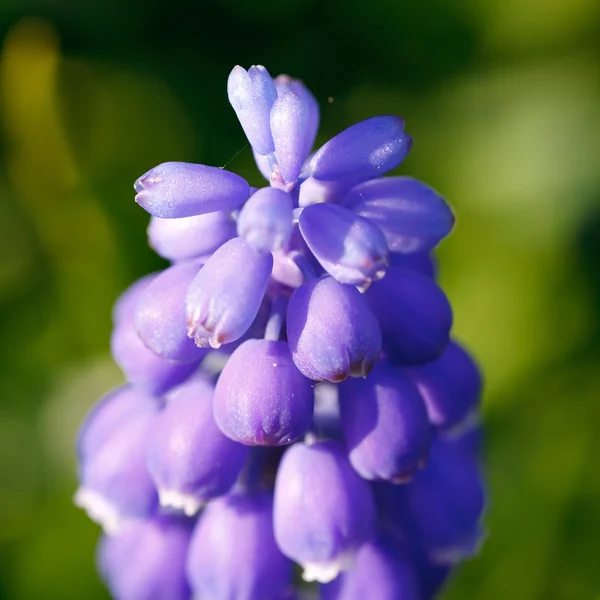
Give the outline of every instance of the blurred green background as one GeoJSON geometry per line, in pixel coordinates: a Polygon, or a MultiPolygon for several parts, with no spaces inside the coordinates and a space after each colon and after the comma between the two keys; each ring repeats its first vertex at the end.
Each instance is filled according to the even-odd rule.
{"type": "Polygon", "coordinates": [[[226,95],[226,78],[233,65],[265,64],[273,75],[284,72],[305,80],[323,105],[320,142],[357,120],[385,112],[403,115],[416,142],[400,171],[423,179],[445,194],[459,215],[455,232],[439,249],[443,283],[455,307],[456,333],[478,356],[488,380],[483,410],[487,433],[486,456],[490,497],[487,540],[480,556],[464,566],[447,591],[447,599],[600,599],[600,192],[600,4],[595,0],[433,0],[426,2],[335,0],[214,0],[210,2],[179,0],[0,0],[0,478],[0,598],[31,600],[107,598],[94,570],[93,550],[99,530],[70,503],[75,488],[73,442],[76,427],[93,400],[122,380],[108,353],[111,303],[132,279],[164,265],[145,245],[146,214],[133,203],[132,181],[151,167],[166,160],[185,160],[223,166],[243,174],[255,185],[262,182],[226,95]]]}

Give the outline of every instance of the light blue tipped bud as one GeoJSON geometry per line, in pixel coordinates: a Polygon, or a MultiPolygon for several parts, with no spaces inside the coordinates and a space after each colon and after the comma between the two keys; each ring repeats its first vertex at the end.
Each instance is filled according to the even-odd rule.
{"type": "Polygon", "coordinates": [[[368,483],[355,472],[348,461],[344,446],[340,442],[329,440],[310,444],[297,443],[288,449],[281,460],[275,484],[274,523],[275,539],[283,553],[297,562],[304,568],[304,579],[308,581],[316,580],[325,583],[334,579],[339,572],[351,568],[358,549],[374,535],[375,509],[372,493],[368,483]]]}
{"type": "Polygon", "coordinates": [[[158,255],[172,261],[180,261],[193,258],[208,256],[224,243],[236,235],[236,223],[229,212],[218,211],[211,213],[176,219],[161,219],[157,217],[152,217],[148,228],[148,242],[158,255]]]}
{"type": "Polygon", "coordinates": [[[189,286],[186,297],[187,325],[188,336],[194,339],[198,346],[218,348],[223,344],[235,341],[244,335],[257,315],[267,287],[273,264],[273,259],[271,253],[259,253],[241,238],[237,237],[227,242],[212,255],[189,286]]]}
{"type": "Polygon", "coordinates": [[[344,200],[344,204],[358,214],[368,219],[379,227],[386,237],[390,251],[407,254],[418,252],[426,252],[434,248],[452,229],[454,222],[454,215],[442,197],[431,188],[419,181],[409,177],[391,177],[371,180],[358,185],[349,192],[344,200]]]}
{"type": "Polygon", "coordinates": [[[280,173],[286,183],[294,183],[298,178],[303,163],[306,157],[305,153],[308,122],[308,112],[303,100],[298,94],[289,91],[277,99],[273,105],[270,115],[270,120],[275,149],[275,156],[280,173]]]}
{"type": "Polygon", "coordinates": [[[434,360],[440,356],[448,343],[453,319],[451,306],[443,291],[429,278],[413,270],[401,267],[389,267],[386,276],[368,289],[364,296],[373,309],[382,326],[383,346],[394,363],[404,365],[417,365],[434,360]]]}
{"type": "Polygon", "coordinates": [[[302,209],[299,219],[300,230],[308,246],[324,269],[341,283],[356,285],[365,288],[369,286],[372,281],[376,281],[384,276],[389,260],[389,252],[384,234],[368,220],[341,206],[321,202],[302,209]]]}
{"type": "Polygon", "coordinates": [[[314,394],[311,382],[300,373],[294,363],[286,342],[252,339],[245,342],[232,353],[217,382],[213,402],[215,420],[222,432],[233,440],[249,445],[279,446],[291,443],[307,433],[312,423],[314,404],[314,394]]]}
{"type": "Polygon", "coordinates": [[[334,581],[321,587],[321,600],[356,600],[360,599],[379,600],[422,600],[416,571],[406,551],[398,547],[399,545],[386,537],[379,536],[376,540],[367,543],[361,547],[357,554],[352,568],[342,574],[334,581]]]}
{"type": "Polygon", "coordinates": [[[194,515],[205,502],[228,492],[237,479],[247,458],[248,448],[234,442],[223,434],[214,422],[212,405],[213,385],[199,375],[177,389],[170,395],[166,408],[156,418],[150,436],[152,441],[148,448],[148,467],[157,488],[161,505],[181,509],[189,516],[194,515]]]}
{"type": "Polygon", "coordinates": [[[351,464],[363,478],[371,480],[384,480],[396,483],[404,483],[412,478],[417,469],[425,464],[429,452],[430,428],[424,403],[415,386],[401,370],[380,362],[366,379],[356,379],[345,382],[339,387],[341,422],[351,464]]]}
{"type": "Polygon", "coordinates": [[[349,377],[366,377],[377,359],[381,348],[381,333],[379,323],[370,307],[358,290],[353,286],[341,284],[332,277],[323,277],[306,282],[295,290],[289,302],[287,314],[287,336],[294,361],[298,368],[305,376],[318,381],[340,382],[349,377]]]}
{"type": "Polygon", "coordinates": [[[177,263],[165,270],[148,285],[141,295],[136,306],[135,319],[136,331],[147,347],[160,356],[169,360],[185,363],[196,362],[202,359],[208,351],[197,347],[187,335],[187,322],[185,308],[185,300],[188,287],[203,265],[197,261],[177,263]]]}
{"type": "Polygon", "coordinates": [[[403,131],[404,121],[397,116],[378,116],[356,123],[331,139],[316,152],[309,161],[308,174],[314,178],[326,181],[339,180],[350,180],[356,183],[380,176],[398,166],[407,155],[412,143],[411,137],[403,131]]]}
{"type": "Polygon", "coordinates": [[[190,592],[185,573],[185,564],[191,532],[190,521],[175,517],[157,516],[147,520],[141,520],[128,524],[118,535],[104,537],[100,542],[97,559],[99,571],[113,597],[122,600],[189,600],[190,592]]]}
{"type": "Polygon", "coordinates": [[[239,600],[282,600],[288,596],[292,583],[292,564],[277,547],[273,534],[273,499],[269,492],[235,493],[211,502],[200,517],[193,534],[187,561],[187,575],[196,598],[239,600]]]}
{"type": "Polygon", "coordinates": [[[157,166],[139,178],[134,184],[134,188],[137,193],[135,201],[151,215],[162,218],[181,218],[223,210],[231,210],[237,208],[249,197],[250,191],[249,185],[242,177],[220,168],[198,164],[178,162],[168,162],[157,166]]]}
{"type": "Polygon", "coordinates": [[[314,96],[301,80],[293,79],[286,75],[280,75],[274,81],[278,96],[281,97],[288,92],[292,92],[298,95],[303,101],[306,111],[306,130],[304,138],[303,160],[307,158],[314,144],[317,134],[319,125],[320,113],[318,102],[314,96]]]}
{"type": "Polygon", "coordinates": [[[238,235],[244,239],[246,243],[256,250],[262,252],[280,251],[289,241],[293,226],[293,203],[289,194],[278,189],[268,187],[260,189],[250,197],[240,212],[237,225],[238,235]]]}
{"type": "Polygon", "coordinates": [[[229,100],[238,118],[246,136],[252,147],[259,155],[267,155],[273,153],[275,149],[270,127],[270,111],[277,97],[277,92],[271,77],[265,67],[259,65],[250,67],[248,71],[239,66],[234,67],[229,76],[227,86],[229,100]]]}
{"type": "Polygon", "coordinates": [[[111,415],[103,416],[104,411],[115,401],[114,399],[102,409],[95,416],[102,422],[96,427],[91,420],[81,441],[83,456],[80,468],[80,486],[75,495],[75,504],[83,509],[109,533],[116,533],[127,521],[148,516],[155,510],[158,499],[154,485],[146,467],[146,449],[149,438],[148,434],[160,407],[158,401],[149,400],[145,409],[136,410],[125,419],[114,419],[119,410],[111,411],[111,415]],[[114,425],[109,432],[108,424],[114,425]]]}

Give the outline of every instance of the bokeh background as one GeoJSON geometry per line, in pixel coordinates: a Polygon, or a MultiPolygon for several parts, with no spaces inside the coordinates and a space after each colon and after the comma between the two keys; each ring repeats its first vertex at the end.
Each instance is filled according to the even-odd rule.
{"type": "Polygon", "coordinates": [[[132,181],[151,167],[166,160],[184,160],[228,167],[261,184],[241,130],[226,98],[226,78],[233,65],[265,64],[273,76],[283,71],[305,80],[322,104],[322,142],[356,120],[383,113],[401,114],[416,142],[399,172],[422,178],[446,195],[458,214],[456,231],[440,247],[441,280],[455,307],[455,332],[478,356],[487,380],[484,404],[487,474],[490,493],[487,540],[479,557],[465,565],[447,590],[447,599],[600,599],[600,77],[600,4],[595,0],[433,0],[425,2],[394,0],[195,0],[0,0],[0,598],[15,600],[94,600],[108,597],[94,571],[93,555],[98,529],[70,503],[75,486],[73,440],[77,425],[92,402],[122,379],[109,357],[110,309],[115,296],[132,280],[164,265],[145,244],[146,215],[133,201],[132,181]]]}

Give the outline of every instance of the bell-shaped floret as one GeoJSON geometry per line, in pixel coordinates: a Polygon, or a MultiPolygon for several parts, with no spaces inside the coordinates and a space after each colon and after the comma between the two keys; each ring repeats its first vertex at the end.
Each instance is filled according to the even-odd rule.
{"type": "Polygon", "coordinates": [[[407,268],[416,271],[433,280],[437,280],[438,270],[438,265],[436,260],[431,254],[425,253],[401,254],[393,252],[390,255],[390,265],[407,268]]]}
{"type": "Polygon", "coordinates": [[[135,200],[139,205],[152,215],[161,218],[181,218],[224,210],[236,209],[248,199],[250,192],[249,184],[240,176],[220,168],[198,164],[178,162],[167,162],[155,167],[139,178],[134,184],[134,188],[137,193],[135,200]]]}
{"type": "Polygon", "coordinates": [[[328,141],[313,155],[308,164],[308,175],[323,181],[346,180],[358,183],[382,175],[398,166],[409,152],[412,142],[411,137],[403,131],[405,121],[395,116],[377,116],[354,124],[328,141]]]}
{"type": "Polygon", "coordinates": [[[341,206],[323,203],[306,206],[298,217],[300,230],[308,246],[324,269],[340,282],[367,288],[372,281],[377,281],[383,277],[389,261],[389,252],[384,235],[376,226],[366,219],[341,206]]]}
{"type": "Polygon", "coordinates": [[[249,445],[278,446],[288,444],[305,435],[311,426],[314,407],[314,395],[312,383],[300,373],[294,363],[287,342],[253,339],[245,342],[232,353],[217,382],[213,402],[213,409],[216,422],[225,435],[238,442],[249,445]]]}
{"type": "Polygon", "coordinates": [[[383,346],[388,351],[393,362],[405,365],[415,365],[434,360],[440,356],[448,343],[452,322],[452,309],[443,291],[429,278],[413,270],[393,266],[388,268],[386,276],[366,290],[365,297],[373,309],[382,326],[383,346]]]}
{"type": "Polygon", "coordinates": [[[185,302],[187,314],[187,334],[198,346],[218,348],[222,345],[235,341],[244,335],[251,325],[257,315],[266,290],[273,264],[273,259],[271,253],[259,253],[241,238],[237,237],[224,244],[210,257],[188,288],[185,302]]]}
{"type": "Polygon", "coordinates": [[[342,426],[351,464],[364,479],[381,480],[403,483],[411,479],[416,470],[425,463],[429,450],[430,432],[426,409],[416,387],[400,369],[380,362],[366,379],[353,379],[341,384],[339,391],[339,402],[342,426]]]}
{"type": "Polygon", "coordinates": [[[351,568],[358,549],[374,535],[375,509],[372,493],[368,483],[357,474],[349,463],[344,446],[340,442],[329,440],[310,444],[301,443],[290,446],[281,460],[275,484],[274,524],[275,538],[283,553],[297,562],[304,568],[304,579],[308,581],[316,580],[325,583],[334,579],[339,572],[351,568]]]}
{"type": "Polygon", "coordinates": [[[148,516],[155,510],[157,503],[157,494],[146,466],[146,450],[149,432],[160,408],[159,402],[149,397],[141,404],[138,391],[133,398],[128,387],[102,404],[90,414],[79,439],[80,467],[80,486],[75,495],[75,504],[83,509],[109,533],[115,533],[129,520],[148,516]]]}
{"type": "Polygon", "coordinates": [[[293,226],[293,206],[291,198],[287,193],[279,189],[267,187],[259,190],[245,203],[239,215],[237,227],[238,234],[250,246],[259,252],[268,252],[281,250],[289,241],[293,226]]]}
{"type": "Polygon", "coordinates": [[[431,423],[438,427],[446,429],[456,426],[476,410],[481,396],[482,380],[480,371],[470,355],[456,341],[451,341],[438,359],[426,364],[406,369],[408,375],[417,386],[424,400],[431,423]]]}
{"type": "Polygon", "coordinates": [[[148,285],[159,273],[157,272],[146,275],[135,281],[118,297],[113,306],[112,313],[112,318],[113,324],[117,325],[122,319],[130,319],[132,314],[134,314],[137,303],[143,291],[148,285]]]}
{"type": "Polygon", "coordinates": [[[330,276],[308,281],[294,291],[289,303],[287,313],[287,334],[292,356],[299,370],[308,378],[319,381],[341,382],[348,377],[366,377],[378,357],[381,347],[381,333],[378,321],[369,305],[355,287],[340,283],[330,276]]]}
{"type": "Polygon", "coordinates": [[[377,539],[363,545],[358,552],[352,568],[339,576],[336,580],[321,587],[321,600],[356,600],[360,599],[379,600],[422,600],[420,592],[417,574],[407,552],[391,540],[380,535],[377,539]]]}
{"type": "Polygon", "coordinates": [[[185,573],[185,564],[191,531],[190,522],[177,517],[157,516],[147,520],[140,520],[129,524],[115,536],[105,536],[100,542],[97,559],[99,571],[113,597],[122,600],[189,600],[190,592],[185,573]]]}
{"type": "Polygon", "coordinates": [[[193,534],[187,561],[187,575],[196,598],[239,600],[281,600],[286,597],[292,585],[292,563],[281,552],[275,542],[272,523],[273,515],[273,499],[271,493],[256,492],[252,493],[235,493],[211,502],[200,517],[193,534]]]}
{"type": "Polygon", "coordinates": [[[174,262],[199,257],[205,257],[209,255],[227,241],[236,236],[236,224],[230,212],[218,211],[211,213],[175,219],[163,219],[156,217],[151,218],[148,228],[148,238],[150,246],[161,256],[174,262]]]}
{"type": "Polygon", "coordinates": [[[270,111],[277,97],[277,93],[274,83],[265,67],[259,65],[250,67],[248,71],[239,66],[234,67],[229,76],[227,87],[229,101],[234,109],[246,136],[250,144],[257,153],[264,156],[272,153],[275,149],[270,127],[270,111]]]}
{"type": "Polygon", "coordinates": [[[303,163],[306,157],[305,153],[308,122],[308,112],[302,97],[291,91],[287,91],[274,102],[270,115],[270,121],[274,144],[277,167],[285,183],[294,183],[298,178],[303,163]]]}
{"type": "Polygon", "coordinates": [[[153,280],[142,293],[137,303],[135,315],[135,326],[138,334],[147,347],[163,358],[184,363],[196,362],[203,358],[208,351],[195,345],[193,341],[188,337],[185,299],[188,288],[203,265],[197,261],[177,263],[166,269],[153,280]]]}
{"type": "Polygon", "coordinates": [[[157,488],[161,505],[181,509],[189,516],[194,515],[205,502],[228,492],[235,482],[241,471],[247,458],[248,448],[231,440],[223,434],[214,422],[212,404],[214,390],[212,384],[203,377],[197,376],[171,393],[165,409],[157,416],[150,434],[151,442],[148,447],[148,467],[157,488]]]}
{"type": "Polygon", "coordinates": [[[454,221],[454,215],[444,199],[431,188],[423,183],[410,177],[391,177],[366,181],[353,188],[347,195],[344,201],[344,205],[377,225],[385,235],[389,248],[393,252],[408,254],[418,252],[426,252],[432,249],[451,231],[454,221]]]}

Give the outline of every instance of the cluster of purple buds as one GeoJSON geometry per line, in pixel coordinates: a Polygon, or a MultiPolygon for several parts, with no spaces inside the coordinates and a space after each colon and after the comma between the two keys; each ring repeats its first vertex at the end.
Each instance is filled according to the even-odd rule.
{"type": "Polygon", "coordinates": [[[434,597],[457,563],[475,552],[482,537],[483,488],[479,463],[480,432],[477,423],[482,377],[470,356],[451,336],[452,310],[436,279],[436,267],[429,253],[452,229],[454,217],[441,195],[411,177],[381,177],[401,163],[412,145],[401,118],[376,116],[349,127],[312,153],[319,121],[319,105],[303,83],[283,75],[273,80],[263,66],[235,67],[228,78],[228,95],[269,186],[255,190],[242,177],[219,167],[171,162],[153,168],[135,182],[136,202],[150,213],[149,243],[172,266],[135,282],[114,305],[112,352],[128,383],[102,399],[90,412],[77,439],[80,485],[74,500],[106,531],[98,553],[99,570],[114,597],[120,600],[292,600],[304,597],[305,584],[295,585],[293,563],[300,564],[305,582],[318,581],[320,597],[326,600],[423,600],[434,597]]]}

